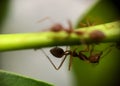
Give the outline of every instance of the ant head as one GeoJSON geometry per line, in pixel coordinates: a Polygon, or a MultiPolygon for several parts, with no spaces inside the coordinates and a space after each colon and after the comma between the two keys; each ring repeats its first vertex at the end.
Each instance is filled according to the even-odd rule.
{"type": "Polygon", "coordinates": [[[90,63],[98,63],[99,61],[100,56],[96,55],[95,55],[90,58],[89,59],[90,63]]]}
{"type": "Polygon", "coordinates": [[[99,60],[103,52],[101,52],[101,53],[90,56],[89,59],[90,63],[99,63],[99,60]]]}
{"type": "Polygon", "coordinates": [[[51,49],[50,52],[52,55],[58,58],[61,58],[64,54],[65,53],[63,49],[58,47],[55,47],[51,49]]]}
{"type": "Polygon", "coordinates": [[[63,28],[63,26],[62,25],[58,23],[59,24],[56,24],[51,27],[51,31],[58,32],[62,30],[63,28]]]}

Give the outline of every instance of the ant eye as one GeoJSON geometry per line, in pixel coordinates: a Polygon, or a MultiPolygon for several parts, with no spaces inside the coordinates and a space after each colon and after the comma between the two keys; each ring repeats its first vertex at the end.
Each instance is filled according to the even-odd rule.
{"type": "Polygon", "coordinates": [[[52,48],[50,51],[52,55],[58,58],[61,58],[64,54],[64,52],[62,48],[54,47],[56,48],[52,48]]]}

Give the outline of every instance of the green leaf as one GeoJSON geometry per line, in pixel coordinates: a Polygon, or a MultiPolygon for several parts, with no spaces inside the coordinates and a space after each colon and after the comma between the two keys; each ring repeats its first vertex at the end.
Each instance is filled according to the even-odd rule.
{"type": "Polygon", "coordinates": [[[0,71],[0,86],[54,86],[45,82],[33,79],[29,77],[24,76],[17,74],[5,71],[1,70],[0,71]]]}
{"type": "MultiPolygon", "coordinates": [[[[120,66],[119,61],[120,61],[119,54],[119,50],[115,49],[117,48],[112,48],[111,52],[109,53],[105,57],[101,58],[99,63],[97,64],[93,64],[87,63],[76,58],[73,62],[73,71],[76,80],[74,80],[76,84],[73,86],[120,86],[120,69],[119,71],[120,66]]],[[[80,18],[78,22],[77,23],[76,28],[81,27],[79,22],[86,23],[86,19],[87,19],[98,24],[109,22],[111,22],[119,19],[120,17],[119,11],[114,2],[114,0],[113,1],[109,0],[100,0],[91,10],[86,13],[87,14],[82,16],[84,16],[80,21],[80,18]],[[103,22],[98,22],[100,20],[103,22]]],[[[96,45],[95,51],[96,50],[102,50],[110,45],[110,43],[106,43],[108,44],[100,44],[96,45]]],[[[80,49],[81,50],[82,50],[81,46],[80,49]]],[[[104,52],[105,54],[105,51],[104,52]]]]}

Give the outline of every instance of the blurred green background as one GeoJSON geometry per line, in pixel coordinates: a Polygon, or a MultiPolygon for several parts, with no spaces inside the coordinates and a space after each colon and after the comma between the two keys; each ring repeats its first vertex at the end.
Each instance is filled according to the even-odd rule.
{"type": "MultiPolygon", "coordinates": [[[[80,59],[74,59],[74,69],[73,71],[75,75],[76,80],[75,81],[76,85],[74,86],[120,86],[120,57],[120,51],[118,49],[114,48],[112,48],[111,52],[107,53],[109,54],[107,55],[101,59],[99,63],[94,65],[93,64],[89,64],[85,62],[81,61],[78,60],[80,59]]],[[[116,0],[102,0],[97,4],[89,11],[85,14],[81,20],[79,20],[76,26],[76,28],[81,27],[80,25],[80,21],[81,22],[85,23],[87,18],[93,23],[99,24],[106,23],[118,20],[120,19],[120,7],[119,9],[120,3],[116,0]]],[[[105,49],[105,47],[107,47],[111,45],[110,43],[102,43],[95,46],[96,51],[101,51],[105,49]]],[[[105,50],[104,53],[106,52],[105,50]]]]}
{"type": "Polygon", "coordinates": [[[2,25],[6,17],[9,10],[9,4],[10,0],[0,0],[0,31],[2,26],[2,25]]]}

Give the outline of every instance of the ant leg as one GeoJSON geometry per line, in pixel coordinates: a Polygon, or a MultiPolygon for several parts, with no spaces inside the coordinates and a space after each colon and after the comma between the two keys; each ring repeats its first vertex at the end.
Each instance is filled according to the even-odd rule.
{"type": "MultiPolygon", "coordinates": [[[[73,58],[71,54],[70,56],[68,69],[70,72],[70,69],[72,64],[72,60],[73,58]]],[[[66,48],[66,52],[68,49],[68,45],[66,48]]],[[[76,50],[76,49],[75,48],[75,50],[76,50]]]]}
{"type": "Polygon", "coordinates": [[[48,56],[44,51],[44,50],[41,49],[41,50],[45,55],[52,65],[57,71],[57,68],[50,58],[48,56]]]}
{"type": "Polygon", "coordinates": [[[86,18],[87,27],[90,26],[92,26],[90,21],[89,18],[86,18]]]}
{"type": "Polygon", "coordinates": [[[81,52],[88,52],[90,49],[90,45],[85,43],[85,41],[83,40],[81,40],[81,43],[85,45],[87,47],[85,49],[80,51],[81,52]]]}
{"type": "MultiPolygon", "coordinates": [[[[79,58],[84,61],[88,61],[88,60],[87,56],[82,53],[83,52],[89,52],[90,48],[90,45],[85,43],[84,39],[83,41],[82,39],[81,42],[83,44],[85,44],[85,49],[80,51],[79,54],[78,58],[79,58]]],[[[74,49],[73,53],[75,51],[74,49]]]]}
{"type": "Polygon", "coordinates": [[[49,57],[44,51],[43,49],[42,51],[45,55],[52,65],[56,70],[59,70],[64,62],[67,56],[66,54],[64,58],[65,59],[63,59],[58,67],[55,66],[55,65],[49,57]]]}
{"type": "Polygon", "coordinates": [[[72,33],[73,30],[72,23],[69,19],[68,21],[69,29],[72,33]]]}
{"type": "Polygon", "coordinates": [[[93,44],[92,43],[92,47],[90,51],[90,56],[94,55],[93,54],[94,49],[95,45],[93,44]]]}
{"type": "MultiPolygon", "coordinates": [[[[86,19],[87,26],[93,26],[97,24],[95,21],[94,19],[94,21],[90,21],[90,20],[91,19],[87,18],[86,19]]],[[[99,22],[98,21],[98,23],[99,23],[99,22]]]]}
{"type": "Polygon", "coordinates": [[[80,26],[85,27],[92,26],[96,24],[90,22],[89,18],[86,18],[86,24],[84,23],[80,23],[80,26]]]}
{"type": "Polygon", "coordinates": [[[43,18],[37,21],[37,23],[40,23],[50,18],[48,17],[44,17],[46,18],[43,18]]]}
{"type": "Polygon", "coordinates": [[[85,27],[91,26],[90,22],[88,17],[85,19],[85,23],[80,23],[80,26],[85,27]]]}
{"type": "MultiPolygon", "coordinates": [[[[92,19],[92,22],[88,16],[86,19],[87,26],[93,26],[97,24],[94,19],[93,21],[92,19]]],[[[98,20],[98,19],[97,18],[97,20],[98,20]]],[[[99,22],[98,21],[98,23],[99,23],[99,22]]]]}
{"type": "Polygon", "coordinates": [[[87,44],[85,49],[80,51],[81,52],[88,52],[90,49],[90,45],[87,44]]]}
{"type": "Polygon", "coordinates": [[[68,70],[70,71],[71,65],[72,65],[73,57],[74,56],[70,55],[69,64],[68,70]]]}
{"type": "Polygon", "coordinates": [[[56,70],[59,70],[63,64],[67,56],[66,54],[63,60],[62,60],[60,64],[56,70]]]}
{"type": "Polygon", "coordinates": [[[70,26],[68,28],[64,28],[63,26],[63,28],[68,34],[69,35],[65,38],[68,39],[70,35],[73,31],[73,29],[72,24],[70,20],[66,21],[68,22],[68,26],[70,26]]]}

